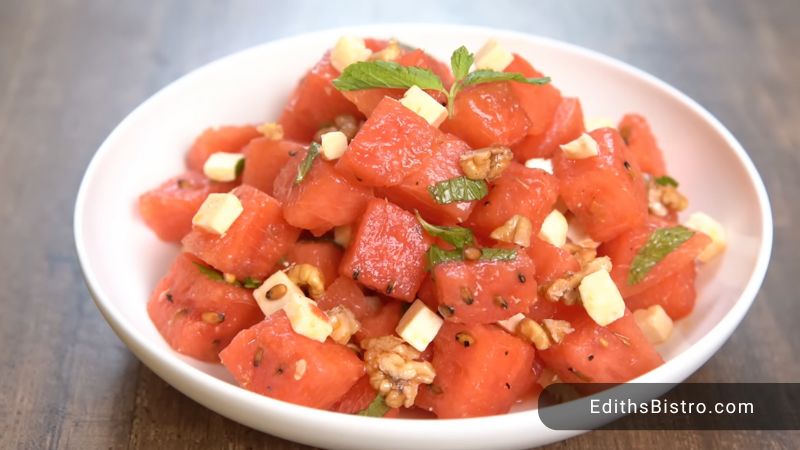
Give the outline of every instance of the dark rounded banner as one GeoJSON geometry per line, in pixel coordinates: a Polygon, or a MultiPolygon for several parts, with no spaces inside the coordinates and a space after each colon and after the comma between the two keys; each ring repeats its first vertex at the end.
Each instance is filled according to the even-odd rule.
{"type": "Polygon", "coordinates": [[[608,384],[585,384],[575,385],[556,383],[547,387],[540,395],[538,412],[542,421],[550,429],[569,430],[613,429],[620,430],[800,430],[800,383],[697,383],[669,384],[642,383],[608,384]]]}

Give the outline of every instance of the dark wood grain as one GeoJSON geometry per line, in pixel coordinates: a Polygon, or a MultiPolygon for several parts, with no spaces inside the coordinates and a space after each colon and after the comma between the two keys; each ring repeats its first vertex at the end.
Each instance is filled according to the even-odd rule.
{"type": "MultiPolygon", "coordinates": [[[[233,51],[282,36],[325,27],[376,22],[419,20],[476,24],[514,29],[553,37],[605,52],[649,71],[695,98],[725,123],[744,144],[764,177],[774,207],[776,240],[771,268],[757,301],[743,323],[723,349],[692,378],[699,381],[800,381],[800,365],[795,354],[800,345],[796,282],[800,248],[792,230],[800,220],[800,57],[800,3],[795,0],[752,2],[748,0],[568,2],[432,2],[409,0],[399,3],[309,1],[305,2],[168,2],[35,0],[0,2],[0,278],[0,448],[128,448],[305,448],[240,426],[200,406],[172,389],[136,360],[110,330],[88,298],[74,254],[71,223],[74,198],[83,170],[102,139],[125,114],[157,89],[191,69],[233,51]]],[[[602,432],[591,433],[555,445],[551,448],[603,449],[624,448],[796,448],[800,434],[785,432],[602,432]]]]}

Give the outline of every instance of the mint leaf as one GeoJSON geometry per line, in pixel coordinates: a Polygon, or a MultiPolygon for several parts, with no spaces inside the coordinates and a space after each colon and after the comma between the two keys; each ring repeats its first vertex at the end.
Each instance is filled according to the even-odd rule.
{"type": "Polygon", "coordinates": [[[455,80],[458,81],[466,77],[474,61],[474,56],[469,52],[465,46],[461,46],[452,53],[451,58],[451,67],[455,80]]]}
{"type": "Polygon", "coordinates": [[[197,262],[193,262],[193,263],[203,275],[212,280],[224,282],[224,278],[222,273],[210,267],[204,265],[197,262]]]}
{"type": "Polygon", "coordinates": [[[536,85],[543,85],[550,82],[550,77],[532,78],[526,77],[519,73],[511,72],[498,72],[490,70],[477,70],[470,73],[463,79],[462,84],[463,87],[474,85],[493,82],[508,81],[514,81],[536,85]]]}
{"type": "Polygon", "coordinates": [[[319,155],[319,145],[314,141],[309,147],[306,155],[304,159],[298,167],[298,172],[294,182],[295,185],[301,183],[310,170],[312,166],[313,162],[319,155]]]}
{"type": "Polygon", "coordinates": [[[514,249],[490,248],[482,248],[481,251],[481,260],[495,260],[510,261],[516,259],[517,251],[514,249]]]}
{"type": "Polygon", "coordinates": [[[678,187],[679,183],[673,178],[667,175],[662,176],[658,177],[654,180],[657,185],[666,186],[678,187]]]}
{"type": "Polygon", "coordinates": [[[391,408],[388,407],[384,401],[384,397],[378,393],[375,398],[365,409],[358,412],[357,415],[361,416],[376,417],[383,417],[391,408]]]}
{"type": "Polygon", "coordinates": [[[428,186],[428,191],[437,203],[442,204],[447,204],[462,201],[472,201],[479,200],[488,195],[488,186],[484,180],[472,180],[464,176],[446,180],[439,182],[432,186],[428,186]]]}
{"type": "Polygon", "coordinates": [[[432,236],[440,238],[445,241],[460,249],[474,242],[473,234],[471,230],[467,228],[455,226],[439,226],[433,225],[424,220],[417,211],[416,215],[417,219],[427,233],[432,236]]]}
{"type": "Polygon", "coordinates": [[[244,170],[245,166],[245,158],[241,158],[237,163],[235,169],[235,176],[237,177],[241,176],[244,170]]]}
{"type": "Polygon", "coordinates": [[[463,260],[463,256],[462,251],[458,249],[454,250],[445,250],[433,244],[428,250],[426,254],[428,269],[430,269],[439,264],[452,261],[459,261],[463,260]]]}
{"type": "Polygon", "coordinates": [[[441,79],[429,70],[417,67],[406,67],[394,62],[384,61],[365,61],[348,65],[340,76],[333,81],[334,86],[341,91],[349,91],[376,88],[401,88],[406,89],[415,85],[422,89],[438,90],[444,92],[444,88],[441,79]]]}
{"type": "Polygon", "coordinates": [[[634,285],[642,281],[650,270],[655,266],[669,254],[693,236],[694,232],[683,226],[679,225],[673,227],[657,229],[650,236],[645,244],[637,253],[632,262],[627,281],[628,285],[634,285]]]}
{"type": "Polygon", "coordinates": [[[244,288],[250,289],[254,289],[259,287],[263,282],[262,280],[257,279],[250,277],[246,277],[241,283],[244,288]]]}

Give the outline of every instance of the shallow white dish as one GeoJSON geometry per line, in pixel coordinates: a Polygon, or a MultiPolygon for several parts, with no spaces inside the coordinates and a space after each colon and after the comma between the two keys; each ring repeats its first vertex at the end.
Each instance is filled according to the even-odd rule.
{"type": "Polygon", "coordinates": [[[440,421],[374,419],[315,410],[267,398],[236,387],[222,367],[198,362],[173,352],[162,339],[147,316],[145,305],[151,290],[178,250],[162,243],[143,225],[134,208],[139,194],[182,170],[184,152],[198,133],[210,125],[260,122],[276,119],[284,100],[305,70],[342,34],[398,38],[448,61],[450,52],[462,44],[475,51],[490,36],[529,59],[567,95],[580,97],[586,116],[608,116],[616,119],[631,111],[643,113],[651,122],[671,171],[691,200],[690,211],[703,210],[721,221],[727,229],[730,245],[723,259],[700,270],[699,295],[695,312],[679,324],[672,340],[660,349],[667,363],[637,380],[644,382],[681,382],[715,353],[742,319],[754,299],[765,274],[772,244],[772,219],[765,188],[750,159],[735,138],[703,108],[678,91],[646,73],[608,57],[572,45],[520,33],[466,26],[406,24],[356,27],[312,33],[267,43],[213,62],[177,80],[143,103],[120,123],[97,151],[83,178],[76,204],[74,228],[78,255],[93,299],[110,325],[137,357],[171,385],[208,408],[246,425],[288,439],[320,447],[358,449],[408,448],[451,449],[520,448],[546,444],[575,435],[579,431],[555,431],[543,426],[536,411],[528,409],[494,417],[440,421]]]}

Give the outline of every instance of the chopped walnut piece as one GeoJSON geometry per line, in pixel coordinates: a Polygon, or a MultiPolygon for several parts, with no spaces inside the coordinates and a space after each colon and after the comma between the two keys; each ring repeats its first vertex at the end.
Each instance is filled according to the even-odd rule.
{"type": "Polygon", "coordinates": [[[326,133],[336,131],[340,131],[347,137],[348,142],[354,138],[363,123],[351,115],[344,114],[334,117],[334,123],[329,125],[324,126],[318,129],[313,138],[313,142],[321,143],[321,136],[326,133]]]}
{"type": "Polygon", "coordinates": [[[583,266],[589,262],[597,257],[597,253],[596,248],[591,248],[583,247],[579,245],[569,242],[563,247],[568,251],[574,256],[581,266],[583,266]]]}
{"type": "Polygon", "coordinates": [[[531,319],[526,318],[521,320],[517,327],[517,332],[523,337],[532,343],[533,343],[537,350],[545,350],[549,348],[551,343],[547,332],[538,323],[531,319]]]}
{"type": "Polygon", "coordinates": [[[276,123],[264,123],[255,129],[265,137],[271,140],[281,140],[284,136],[284,132],[283,128],[280,124],[276,123]]]}
{"type": "Polygon", "coordinates": [[[561,342],[565,336],[575,331],[571,326],[570,322],[563,320],[545,319],[542,321],[543,325],[553,342],[557,344],[561,342]]]}
{"type": "Polygon", "coordinates": [[[460,165],[467,178],[475,180],[490,180],[498,177],[510,164],[513,159],[513,154],[510,148],[505,146],[492,146],[464,153],[461,157],[460,161],[460,165]]]}
{"type": "Polygon", "coordinates": [[[685,210],[688,206],[688,199],[682,194],[678,190],[675,186],[669,185],[660,185],[652,179],[648,181],[648,206],[651,213],[661,217],[666,216],[670,211],[679,212],[685,210]]]}
{"type": "Polygon", "coordinates": [[[513,243],[525,247],[529,246],[533,229],[531,221],[526,217],[522,215],[515,215],[507,220],[504,224],[492,231],[490,237],[496,240],[504,242],[513,243]]]}
{"type": "Polygon", "coordinates": [[[286,274],[289,279],[300,287],[307,286],[308,288],[308,295],[314,298],[318,298],[324,293],[325,287],[325,280],[323,275],[319,268],[310,264],[297,264],[292,266],[287,270],[286,274]]]}
{"type": "Polygon", "coordinates": [[[384,401],[390,408],[407,407],[413,406],[420,384],[431,384],[436,376],[435,371],[431,363],[427,361],[418,361],[421,353],[394,336],[384,336],[367,339],[360,344],[365,351],[364,359],[371,386],[381,394],[385,396],[384,401]]]}
{"type": "Polygon", "coordinates": [[[603,257],[595,258],[589,261],[582,262],[582,267],[580,271],[554,281],[548,286],[543,287],[545,298],[551,301],[564,301],[565,304],[570,305],[575,304],[579,299],[579,294],[577,289],[584,277],[599,270],[611,271],[612,266],[610,257],[603,257]]]}
{"type": "Polygon", "coordinates": [[[330,337],[337,343],[345,345],[349,342],[351,337],[360,330],[360,325],[353,313],[346,307],[339,305],[326,312],[333,329],[330,337]]]}

